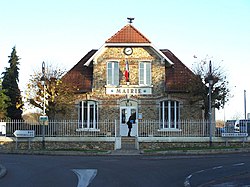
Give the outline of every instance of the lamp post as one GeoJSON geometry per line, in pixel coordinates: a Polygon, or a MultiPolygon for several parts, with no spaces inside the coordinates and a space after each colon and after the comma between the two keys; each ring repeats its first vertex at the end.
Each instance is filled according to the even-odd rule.
{"type": "Polygon", "coordinates": [[[213,82],[212,69],[211,60],[209,63],[209,73],[208,77],[209,89],[209,112],[208,110],[209,118],[209,145],[211,148],[212,144],[212,90],[213,82]]]}
{"type": "MultiPolygon", "coordinates": [[[[45,107],[45,79],[46,81],[45,76],[45,63],[43,60],[42,67],[42,74],[43,74],[41,78],[41,83],[43,86],[43,117],[46,116],[45,107]]],[[[46,121],[42,120],[43,124],[42,129],[42,146],[44,150],[45,148],[45,122],[46,121]]]]}

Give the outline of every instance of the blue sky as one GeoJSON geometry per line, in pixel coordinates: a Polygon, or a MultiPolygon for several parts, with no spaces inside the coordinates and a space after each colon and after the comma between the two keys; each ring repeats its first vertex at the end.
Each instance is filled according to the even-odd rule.
{"type": "Polygon", "coordinates": [[[24,90],[30,75],[41,67],[42,61],[48,64],[54,64],[68,70],[76,64],[89,50],[100,48],[106,40],[127,24],[127,17],[136,17],[133,25],[153,43],[158,49],[169,49],[186,65],[191,69],[194,62],[209,56],[214,64],[222,66],[225,73],[230,84],[231,93],[232,97],[224,110],[217,112],[217,119],[230,119],[238,117],[244,118],[244,90],[246,90],[247,108],[247,112],[250,113],[250,75],[249,71],[250,51],[250,1],[246,0],[156,0],[128,0],[124,1],[106,0],[70,0],[13,0],[11,1],[0,1],[0,72],[4,72],[4,67],[8,67],[8,57],[12,50],[13,46],[16,46],[18,56],[21,58],[20,63],[20,89],[24,90]],[[199,58],[193,59],[194,55],[199,58]]]}

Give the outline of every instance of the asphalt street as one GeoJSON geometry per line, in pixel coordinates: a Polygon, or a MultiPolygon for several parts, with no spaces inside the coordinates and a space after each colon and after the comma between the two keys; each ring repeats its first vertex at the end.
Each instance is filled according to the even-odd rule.
{"type": "Polygon", "coordinates": [[[0,154],[0,163],[5,166],[7,170],[7,174],[0,179],[0,186],[20,187],[21,186],[29,187],[56,186],[64,187],[69,186],[88,186],[92,187],[101,186],[118,187],[137,186],[149,187],[154,186],[171,186],[175,187],[182,186],[220,186],[224,185],[237,186],[250,185],[249,179],[250,165],[250,153],[239,153],[237,154],[221,154],[199,155],[153,155],[149,156],[143,155],[101,155],[85,156],[41,155],[0,154]]]}

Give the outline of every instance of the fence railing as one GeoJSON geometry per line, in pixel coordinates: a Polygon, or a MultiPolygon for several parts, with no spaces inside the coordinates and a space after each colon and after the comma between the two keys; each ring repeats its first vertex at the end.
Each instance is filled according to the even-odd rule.
{"type": "MultiPolygon", "coordinates": [[[[60,121],[54,120],[50,120],[43,124],[43,122],[31,121],[11,120],[6,121],[0,121],[0,135],[2,126],[6,126],[5,128],[6,136],[11,137],[16,130],[35,130],[35,136],[38,137],[44,136],[47,137],[67,137],[71,136],[76,137],[111,137],[120,136],[120,124],[118,120],[114,120],[110,121],[108,120],[96,122],[98,123],[95,126],[98,128],[81,128],[80,122],[77,120],[64,120],[60,121]]],[[[210,137],[210,123],[205,120],[183,120],[176,122],[170,123],[167,121],[163,123],[155,120],[138,120],[138,136],[141,137],[210,137]]],[[[230,127],[220,128],[215,128],[215,122],[212,122],[211,126],[212,130],[212,136],[214,137],[221,136],[221,133],[225,132],[225,130],[229,132],[234,132],[234,126],[230,127]]],[[[244,131],[245,132],[247,128],[244,123],[240,123],[240,132],[244,131]]]]}
{"type": "MultiPolygon", "coordinates": [[[[150,120],[146,120],[139,122],[138,128],[138,133],[140,137],[192,137],[209,137],[210,135],[210,124],[208,121],[204,120],[183,120],[176,122],[170,122],[166,121],[163,123],[158,121],[150,120]]],[[[212,136],[220,136],[221,132],[216,128],[215,127],[215,122],[211,123],[212,132],[212,136]]]]}
{"type": "Polygon", "coordinates": [[[15,135],[13,133],[17,130],[34,130],[35,132],[35,136],[38,137],[44,136],[47,137],[65,137],[69,136],[78,137],[114,137],[116,134],[115,129],[115,125],[116,121],[110,121],[106,120],[102,122],[98,122],[97,128],[79,128],[81,123],[77,120],[60,120],[62,121],[54,120],[50,120],[44,123],[42,122],[33,121],[29,121],[25,122],[20,120],[10,120],[4,122],[6,125],[6,136],[10,137],[15,135]],[[43,130],[44,127],[44,132],[43,130]]]}

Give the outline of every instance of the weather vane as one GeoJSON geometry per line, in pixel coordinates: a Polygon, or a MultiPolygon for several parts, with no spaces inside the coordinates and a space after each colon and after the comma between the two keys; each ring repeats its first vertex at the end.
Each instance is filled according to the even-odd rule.
{"type": "Polygon", "coordinates": [[[130,24],[132,23],[135,18],[130,17],[126,18],[128,19],[130,24]]]}

